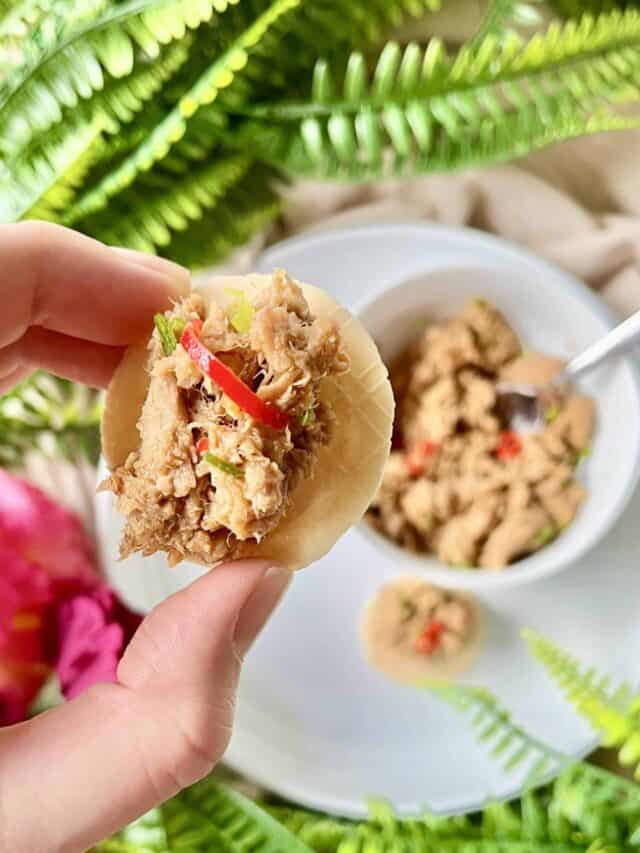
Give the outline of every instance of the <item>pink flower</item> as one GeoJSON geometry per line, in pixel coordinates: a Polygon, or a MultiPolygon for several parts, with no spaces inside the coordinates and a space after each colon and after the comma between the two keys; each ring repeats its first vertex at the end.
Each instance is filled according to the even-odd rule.
{"type": "Polygon", "coordinates": [[[31,704],[47,678],[54,670],[58,673],[63,694],[71,698],[96,681],[114,681],[119,658],[142,618],[128,610],[100,580],[95,565],[93,547],[76,516],[54,502],[33,485],[0,469],[0,726],[24,719],[31,704]]]}
{"type": "Polygon", "coordinates": [[[86,534],[78,517],[50,499],[37,487],[0,469],[0,540],[20,554],[42,568],[55,579],[59,581],[69,578],[90,582],[96,578],[95,559],[93,546],[86,534]]]}
{"type": "Polygon", "coordinates": [[[115,682],[118,662],[125,648],[141,621],[141,617],[125,608],[116,598],[112,591],[104,586],[98,586],[70,598],[59,607],[57,617],[58,652],[56,662],[56,669],[60,682],[62,694],[71,699],[96,682],[115,682]]]}

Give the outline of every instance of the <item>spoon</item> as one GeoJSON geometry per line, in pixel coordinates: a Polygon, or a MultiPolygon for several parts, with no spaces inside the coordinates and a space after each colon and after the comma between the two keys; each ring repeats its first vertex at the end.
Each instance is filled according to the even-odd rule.
{"type": "Polygon", "coordinates": [[[570,386],[578,377],[599,365],[614,354],[628,349],[640,339],[640,310],[630,317],[569,361],[567,365],[547,384],[543,386],[517,382],[499,381],[496,386],[498,410],[509,428],[520,433],[525,433],[539,430],[545,425],[545,411],[557,401],[565,396],[570,386]]]}

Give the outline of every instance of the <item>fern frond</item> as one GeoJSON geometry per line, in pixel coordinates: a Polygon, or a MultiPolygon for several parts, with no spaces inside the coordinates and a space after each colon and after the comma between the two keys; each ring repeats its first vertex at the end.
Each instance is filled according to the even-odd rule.
{"type": "Polygon", "coordinates": [[[0,223],[10,223],[25,218],[57,219],[62,216],[76,194],[90,166],[98,156],[101,142],[101,127],[95,123],[79,123],[74,126],[61,128],[45,140],[42,146],[27,149],[24,155],[15,159],[10,165],[0,165],[0,223]]]}
{"type": "Polygon", "coordinates": [[[436,125],[424,130],[430,134],[428,145],[415,156],[406,157],[404,152],[384,150],[374,132],[370,137],[366,129],[360,143],[368,149],[363,155],[356,153],[350,162],[343,153],[336,151],[335,141],[308,134],[304,139],[295,136],[287,141],[275,128],[247,126],[237,136],[237,142],[244,138],[246,148],[260,150],[264,159],[293,177],[324,178],[355,181],[377,179],[385,177],[406,177],[419,173],[449,172],[472,166],[504,162],[561,141],[593,133],[636,128],[640,126],[638,120],[606,112],[597,113],[591,116],[564,114],[552,120],[532,106],[506,115],[498,122],[487,118],[477,130],[444,128],[436,125]]]}
{"type": "Polygon", "coordinates": [[[470,43],[472,47],[479,45],[489,36],[496,38],[502,38],[512,35],[519,27],[528,28],[538,25],[542,19],[540,12],[536,6],[540,0],[529,0],[525,2],[521,0],[491,0],[477,32],[470,43]]]}
{"type": "Polygon", "coordinates": [[[256,804],[236,791],[223,785],[211,776],[184,791],[173,801],[178,814],[182,813],[183,819],[187,813],[198,820],[198,824],[206,822],[215,827],[221,838],[232,851],[249,850],[253,853],[310,853],[310,848],[302,842],[256,804]]]}
{"type": "Polygon", "coordinates": [[[467,162],[516,156],[524,150],[590,130],[592,121],[599,129],[602,123],[601,105],[607,100],[622,101],[638,94],[637,71],[640,66],[640,13],[634,10],[557,25],[523,43],[516,35],[501,40],[489,35],[476,47],[465,46],[451,57],[440,42],[433,39],[425,50],[412,43],[403,50],[395,43],[386,44],[371,75],[362,54],[353,53],[338,81],[325,61],[317,63],[310,100],[248,106],[245,111],[250,120],[239,132],[244,145],[254,141],[273,163],[294,174],[359,179],[463,165],[467,162]],[[457,157],[445,152],[460,149],[457,157]],[[506,126],[510,144],[503,131],[506,126]]]}
{"type": "Polygon", "coordinates": [[[0,397],[0,467],[19,467],[26,453],[35,450],[49,454],[59,453],[71,460],[83,455],[96,465],[100,449],[99,426],[102,408],[101,398],[98,393],[80,385],[54,377],[42,372],[38,372],[5,395],[0,397]]]}
{"type": "MultiPolygon", "coordinates": [[[[583,825],[551,814],[553,807],[549,792],[527,792],[520,801],[512,804],[491,803],[478,816],[426,817],[422,819],[398,819],[389,807],[378,805],[368,820],[358,822],[339,820],[299,809],[276,807],[268,810],[317,853],[438,853],[563,853],[584,853],[588,850],[622,850],[627,836],[617,833],[611,820],[603,820],[598,823],[604,834],[595,837],[584,831],[583,825]]],[[[597,824],[593,821],[590,829],[595,829],[597,824]]]]}
{"type": "Polygon", "coordinates": [[[569,18],[578,17],[582,14],[587,11],[594,15],[599,14],[617,9],[625,9],[639,5],[637,0],[547,0],[548,4],[554,12],[564,17],[569,18]]]}
{"type": "Polygon", "coordinates": [[[472,722],[496,757],[508,756],[501,761],[505,770],[515,769],[527,761],[531,767],[527,779],[528,786],[539,780],[541,774],[552,768],[562,770],[551,787],[550,799],[542,806],[539,793],[525,790],[520,802],[520,810],[500,811],[505,805],[490,806],[483,816],[484,833],[494,835],[496,819],[500,820],[501,832],[516,837],[565,843],[580,838],[591,844],[615,842],[625,844],[640,843],[640,786],[624,778],[591,764],[572,760],[515,726],[493,696],[485,691],[458,685],[431,685],[431,690],[471,718],[472,722]]]}
{"type": "Polygon", "coordinates": [[[426,685],[431,692],[469,717],[479,739],[500,763],[504,770],[509,772],[521,768],[528,768],[526,787],[533,786],[541,780],[545,773],[562,768],[569,763],[569,759],[551,747],[531,735],[512,721],[509,714],[492,694],[480,688],[444,683],[432,683],[426,685]]]}
{"type": "Polygon", "coordinates": [[[166,157],[174,144],[185,135],[188,120],[204,105],[215,101],[220,91],[230,86],[239,72],[246,66],[249,54],[279,18],[298,6],[301,0],[276,0],[257,18],[200,77],[190,90],[183,94],[176,105],[145,140],[112,172],[80,198],[67,218],[70,224],[104,207],[109,199],[130,185],[139,173],[149,170],[158,161],[166,157]]]}
{"type": "Polygon", "coordinates": [[[139,60],[131,74],[124,78],[115,78],[107,80],[102,91],[94,93],[93,97],[86,103],[83,114],[89,119],[95,116],[100,116],[105,132],[111,134],[118,133],[122,125],[131,121],[152,99],[169,79],[187,60],[192,42],[188,34],[180,40],[161,47],[159,55],[154,60],[139,60]]]}
{"type": "Polygon", "coordinates": [[[618,776],[583,763],[577,763],[558,777],[554,784],[548,810],[550,819],[560,836],[567,838],[577,834],[591,841],[601,839],[609,843],[637,846],[640,842],[638,827],[640,823],[640,799],[637,786],[618,776]]]}
{"type": "Polygon", "coordinates": [[[312,3],[295,0],[278,0],[267,4],[255,21],[248,6],[238,6],[228,12],[227,43],[217,29],[206,26],[202,28],[183,76],[186,89],[178,91],[173,109],[159,120],[148,136],[125,159],[96,182],[71,213],[69,224],[73,224],[105,207],[110,199],[124,190],[144,172],[161,160],[163,168],[186,173],[195,160],[208,156],[220,141],[227,122],[227,116],[248,101],[261,97],[264,92],[282,93],[308,78],[308,70],[322,49],[334,55],[350,26],[351,41],[367,42],[364,26],[365,20],[379,33],[382,26],[400,19],[404,14],[438,7],[440,0],[376,0],[368,10],[350,0],[316,0],[312,3]],[[210,55],[212,42],[219,50],[195,79],[189,79],[193,67],[201,66],[205,56],[210,55]],[[208,124],[210,132],[207,137],[201,132],[208,124]],[[197,56],[201,44],[203,57],[197,56]]]}
{"type": "Polygon", "coordinates": [[[204,107],[189,122],[186,135],[172,147],[169,153],[162,161],[161,165],[163,169],[177,174],[186,174],[196,165],[207,159],[219,144],[221,140],[227,138],[226,130],[228,125],[228,117],[222,110],[204,107]]]}
{"type": "Polygon", "coordinates": [[[185,177],[162,174],[154,174],[117,199],[117,204],[110,206],[107,213],[94,218],[93,222],[83,222],[83,230],[108,244],[125,246],[152,253],[169,244],[175,232],[182,232],[213,208],[232,185],[239,181],[246,173],[250,164],[246,157],[236,155],[198,168],[185,177]]]}
{"type": "MultiPolygon", "coordinates": [[[[391,27],[399,26],[408,17],[418,17],[427,12],[435,12],[441,8],[443,0],[369,0],[365,3],[348,0],[316,0],[311,3],[301,3],[289,18],[285,32],[271,31],[251,59],[247,71],[252,79],[263,80],[274,55],[278,55],[277,66],[281,74],[281,81],[276,90],[285,97],[290,96],[300,82],[308,83],[310,69],[319,57],[347,58],[349,51],[357,47],[368,48],[380,41],[391,27]]],[[[265,87],[261,85],[259,100],[265,100],[265,87]]]]}
{"type": "Polygon", "coordinates": [[[232,187],[218,204],[200,220],[183,232],[174,234],[172,241],[162,249],[161,254],[192,269],[197,269],[216,264],[225,259],[232,250],[247,243],[251,237],[267,228],[281,212],[282,202],[269,186],[270,174],[260,167],[255,167],[237,184],[232,187]]]}
{"type": "Polygon", "coordinates": [[[58,0],[20,0],[20,2],[0,3],[0,46],[8,40],[21,39],[28,35],[31,30],[36,27],[45,15],[54,11],[58,0]]]}
{"type": "Polygon", "coordinates": [[[179,798],[174,798],[136,820],[115,836],[94,847],[94,853],[179,853],[212,853],[236,853],[236,848],[222,836],[215,824],[208,821],[195,819],[183,805],[179,798]]]}
{"type": "Polygon", "coordinates": [[[82,19],[59,14],[47,16],[29,43],[22,63],[9,75],[0,88],[0,149],[6,157],[12,156],[34,136],[61,120],[63,109],[74,109],[82,99],[87,99],[104,87],[106,76],[121,78],[131,74],[138,49],[151,58],[157,58],[161,45],[183,37],[187,28],[195,28],[212,16],[214,4],[219,8],[234,0],[129,0],[123,3],[107,5],[107,0],[93,0],[77,5],[82,11],[82,19]]]}
{"type": "MultiPolygon", "coordinates": [[[[72,0],[16,0],[16,2],[4,2],[0,1],[0,88],[9,74],[24,61],[25,50],[29,53],[33,41],[39,39],[46,26],[42,23],[48,18],[63,16],[71,23],[86,14],[86,9],[82,9],[72,0]]],[[[94,3],[87,4],[90,11],[94,3]]]]}
{"type": "Polygon", "coordinates": [[[622,777],[613,774],[597,766],[576,761],[529,734],[511,721],[508,713],[490,692],[474,687],[444,683],[432,683],[424,686],[458,710],[471,717],[471,723],[477,729],[480,741],[485,743],[491,750],[490,755],[500,760],[504,770],[512,771],[528,763],[530,767],[525,787],[534,785],[543,773],[561,770],[563,774],[579,774],[584,781],[600,790],[602,800],[607,802],[611,798],[620,802],[625,801],[632,804],[633,809],[640,808],[640,786],[622,777]]]}
{"type": "Polygon", "coordinates": [[[595,669],[582,666],[579,661],[537,633],[527,629],[523,634],[532,655],[537,659],[562,690],[568,699],[602,736],[604,745],[619,748],[619,757],[622,764],[636,766],[636,777],[640,777],[640,694],[634,693],[628,684],[623,683],[613,688],[608,677],[599,675],[595,669]]]}
{"type": "Polygon", "coordinates": [[[267,812],[299,839],[317,853],[333,853],[342,841],[347,838],[353,826],[352,822],[327,815],[293,807],[277,806],[263,806],[267,812]]]}

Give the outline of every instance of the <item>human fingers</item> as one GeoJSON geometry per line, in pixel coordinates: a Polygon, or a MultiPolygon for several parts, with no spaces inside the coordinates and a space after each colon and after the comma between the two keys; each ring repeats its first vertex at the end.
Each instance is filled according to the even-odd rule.
{"type": "Polygon", "coordinates": [[[165,309],[172,298],[176,298],[188,291],[189,272],[163,259],[142,262],[138,253],[121,252],[71,230],[48,223],[25,222],[0,227],[0,260],[2,271],[0,294],[3,310],[0,320],[0,347],[20,340],[30,326],[37,326],[65,335],[109,346],[124,346],[144,334],[150,326],[154,312],[165,309]]]}
{"type": "Polygon", "coordinates": [[[105,388],[124,352],[124,348],[93,343],[37,327],[31,327],[19,340],[0,350],[0,389],[8,390],[15,384],[11,379],[31,372],[37,368],[41,368],[62,377],[78,381],[95,388],[105,388]]]}

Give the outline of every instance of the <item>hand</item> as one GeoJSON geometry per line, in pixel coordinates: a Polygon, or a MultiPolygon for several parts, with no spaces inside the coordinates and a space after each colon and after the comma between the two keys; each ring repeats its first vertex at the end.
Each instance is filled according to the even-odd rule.
{"type": "Polygon", "coordinates": [[[25,222],[0,227],[0,394],[38,367],[96,387],[105,387],[127,344],[150,330],[154,312],[167,309],[170,298],[185,294],[189,288],[189,274],[187,270],[169,261],[129,250],[111,248],[70,230],[47,223],[25,222]]]}
{"type": "MultiPolygon", "coordinates": [[[[0,729],[0,851],[13,850],[23,853],[79,853],[209,772],[224,753],[230,735],[236,686],[242,659],[285,590],[291,574],[262,560],[246,560],[218,567],[156,608],[143,622],[120,663],[117,684],[96,685],[76,699],[21,725],[0,729]]],[[[189,272],[172,263],[125,250],[112,249],[59,227],[38,223],[0,227],[0,393],[38,367],[97,386],[106,385],[127,344],[149,330],[151,315],[188,289],[189,272]]]]}
{"type": "Polygon", "coordinates": [[[250,559],[218,567],[156,608],[143,622],[120,663],[117,684],[96,685],[77,698],[26,723],[0,730],[0,850],[24,853],[79,853],[210,772],[224,752],[231,732],[236,686],[242,658],[285,590],[290,574],[263,561],[250,559]]]}

